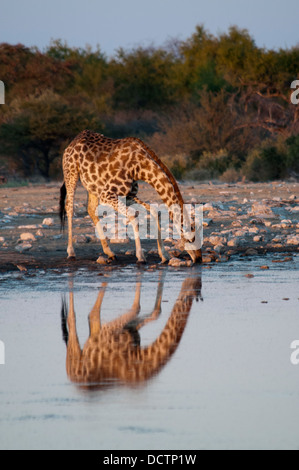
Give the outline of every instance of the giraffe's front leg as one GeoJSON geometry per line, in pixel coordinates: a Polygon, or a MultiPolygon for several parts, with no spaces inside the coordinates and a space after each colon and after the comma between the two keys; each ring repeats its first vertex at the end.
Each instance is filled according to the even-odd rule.
{"type": "MultiPolygon", "coordinates": [[[[100,239],[104,253],[108,256],[109,260],[115,260],[116,256],[110,248],[107,241],[100,221],[97,212],[98,204],[98,200],[97,196],[94,195],[89,193],[88,208],[88,212],[94,224],[95,224],[97,237],[100,239]]],[[[99,261],[101,257],[97,260],[99,261]]]]}

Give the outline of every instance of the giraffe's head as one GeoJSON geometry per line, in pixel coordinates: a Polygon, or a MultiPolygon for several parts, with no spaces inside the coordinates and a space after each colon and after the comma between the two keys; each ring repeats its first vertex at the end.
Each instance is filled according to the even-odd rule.
{"type": "Polygon", "coordinates": [[[181,223],[181,234],[182,246],[187,252],[190,256],[194,264],[195,263],[200,263],[202,260],[202,250],[201,250],[203,241],[202,224],[202,208],[200,205],[200,211],[198,214],[195,207],[191,205],[189,208],[191,212],[185,205],[183,211],[183,219],[181,223]]]}

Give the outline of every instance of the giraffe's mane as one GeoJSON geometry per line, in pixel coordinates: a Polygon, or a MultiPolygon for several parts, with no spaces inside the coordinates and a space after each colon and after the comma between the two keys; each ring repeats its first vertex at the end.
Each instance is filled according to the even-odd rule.
{"type": "Polygon", "coordinates": [[[169,169],[164,163],[156,154],[153,150],[146,145],[143,141],[137,138],[129,138],[133,141],[137,141],[144,149],[149,155],[158,165],[166,175],[172,184],[177,197],[182,205],[184,204],[184,201],[180,190],[177,182],[173,175],[169,169]]]}

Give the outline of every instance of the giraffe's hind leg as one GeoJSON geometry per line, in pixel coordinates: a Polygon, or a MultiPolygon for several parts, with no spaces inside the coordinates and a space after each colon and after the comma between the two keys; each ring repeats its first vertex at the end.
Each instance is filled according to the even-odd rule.
{"type": "Polygon", "coordinates": [[[77,184],[79,177],[80,176],[76,173],[69,174],[71,173],[65,172],[65,181],[67,194],[66,203],[66,210],[68,221],[68,246],[67,248],[68,258],[71,259],[76,257],[73,245],[73,221],[74,201],[74,197],[77,184]]]}
{"type": "Polygon", "coordinates": [[[99,237],[100,238],[103,250],[110,260],[114,260],[116,258],[114,253],[113,252],[110,248],[106,239],[101,223],[97,214],[98,201],[98,197],[90,193],[89,192],[88,207],[88,212],[96,228],[98,238],[99,237]]]}

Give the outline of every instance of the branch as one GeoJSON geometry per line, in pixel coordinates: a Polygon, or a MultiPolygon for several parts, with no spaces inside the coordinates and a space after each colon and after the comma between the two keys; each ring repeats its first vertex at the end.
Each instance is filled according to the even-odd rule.
{"type": "Polygon", "coordinates": [[[274,134],[277,133],[282,135],[287,136],[289,135],[289,131],[286,127],[280,126],[274,123],[262,121],[258,121],[256,122],[251,122],[242,124],[234,127],[235,130],[237,130],[250,127],[253,128],[262,128],[274,134]]]}

